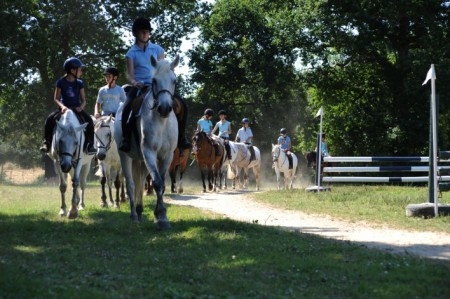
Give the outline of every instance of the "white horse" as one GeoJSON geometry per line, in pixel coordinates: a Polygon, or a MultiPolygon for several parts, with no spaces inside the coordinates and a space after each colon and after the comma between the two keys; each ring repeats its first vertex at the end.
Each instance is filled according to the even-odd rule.
{"type": "Polygon", "coordinates": [[[83,148],[85,137],[84,131],[88,123],[81,124],[75,114],[72,110],[67,110],[56,123],[56,126],[54,131],[51,150],[48,155],[54,162],[56,172],[60,180],[59,187],[61,195],[61,208],[59,214],[61,216],[67,215],[69,219],[75,219],[78,215],[78,209],[84,209],[84,193],[87,177],[93,156],[84,153],[83,148]],[[67,189],[67,176],[69,173],[72,179],[73,192],[70,211],[67,214],[65,199],[65,193],[67,189]]]}
{"type": "Polygon", "coordinates": [[[94,126],[95,140],[96,138],[97,153],[96,155],[98,159],[99,168],[95,174],[100,177],[102,194],[101,199],[101,207],[108,207],[108,204],[106,200],[105,183],[108,187],[110,203],[114,205],[114,207],[119,208],[120,206],[120,200],[125,203],[124,178],[121,170],[120,159],[114,136],[114,126],[115,120],[113,116],[104,116],[95,120],[94,126]],[[116,190],[115,201],[113,196],[112,189],[113,182],[116,190]]]}
{"type": "Polygon", "coordinates": [[[293,182],[295,178],[297,166],[298,166],[298,160],[295,154],[291,152],[292,162],[292,168],[289,167],[289,162],[287,154],[281,150],[281,146],[279,145],[272,144],[272,149],[273,165],[275,170],[278,186],[278,190],[282,189],[281,188],[280,183],[280,173],[283,173],[284,179],[284,189],[293,189],[293,182]]]}
{"type": "Polygon", "coordinates": [[[234,190],[236,187],[236,179],[240,187],[247,189],[249,180],[248,171],[251,168],[255,177],[256,189],[258,192],[259,188],[261,165],[261,156],[260,151],[257,147],[253,146],[255,154],[255,160],[250,161],[251,154],[248,147],[245,143],[235,142],[229,141],[231,151],[232,159],[228,163],[228,168],[227,175],[228,179],[234,180],[232,186],[234,190]],[[243,170],[244,176],[242,186],[240,179],[240,170],[243,170]]]}
{"type": "MultiPolygon", "coordinates": [[[[145,94],[139,116],[136,121],[137,133],[132,132],[131,149],[129,153],[119,151],[122,169],[126,180],[126,187],[130,203],[131,219],[136,222],[141,222],[144,207],[143,202],[144,183],[147,173],[151,175],[155,192],[157,197],[157,202],[154,211],[155,221],[159,229],[165,229],[170,228],[163,199],[165,188],[165,177],[172,160],[174,151],[177,146],[178,132],[177,120],[172,107],[176,76],[173,70],[178,65],[179,56],[172,62],[165,60],[157,60],[152,57],[151,62],[154,68],[152,89],[145,94]]],[[[117,119],[115,123],[115,134],[116,142],[120,144],[122,137],[121,121],[125,121],[120,117],[124,106],[120,106],[117,115],[117,119]]]]}

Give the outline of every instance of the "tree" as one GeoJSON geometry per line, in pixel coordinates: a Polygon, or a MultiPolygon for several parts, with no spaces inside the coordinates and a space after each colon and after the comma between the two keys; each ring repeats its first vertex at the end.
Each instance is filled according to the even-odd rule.
{"type": "Polygon", "coordinates": [[[303,105],[305,99],[302,89],[298,87],[299,82],[294,72],[293,65],[295,57],[289,48],[280,40],[275,40],[275,23],[270,17],[274,11],[269,1],[228,0],[216,2],[210,14],[204,16],[199,25],[200,33],[200,43],[190,52],[191,66],[196,70],[191,79],[200,86],[195,95],[195,100],[202,104],[202,108],[211,107],[216,111],[223,108],[227,110],[229,115],[232,119],[235,130],[239,128],[240,120],[244,117],[250,118],[256,144],[270,152],[270,143],[275,141],[281,127],[287,127],[292,133],[302,119],[303,105]]]}
{"type": "MultiPolygon", "coordinates": [[[[137,16],[142,15],[152,18],[156,28],[152,35],[152,39],[166,47],[169,55],[178,52],[182,37],[192,30],[194,19],[200,10],[209,7],[192,0],[177,3],[168,0],[151,2],[114,0],[101,1],[95,0],[76,0],[69,3],[63,0],[33,1],[4,0],[0,13],[0,52],[1,62],[0,83],[2,90],[0,97],[0,133],[3,146],[11,149],[28,148],[33,153],[28,161],[40,161],[38,149],[42,134],[44,121],[49,112],[55,108],[53,101],[54,82],[65,73],[62,67],[64,60],[71,56],[77,56],[87,65],[83,77],[86,84],[87,100],[86,111],[93,111],[98,88],[104,84],[102,74],[104,67],[115,64],[124,75],[124,56],[133,39],[124,37],[130,32],[132,22],[137,16]]],[[[126,82],[123,74],[119,80],[120,85],[126,82]]]]}

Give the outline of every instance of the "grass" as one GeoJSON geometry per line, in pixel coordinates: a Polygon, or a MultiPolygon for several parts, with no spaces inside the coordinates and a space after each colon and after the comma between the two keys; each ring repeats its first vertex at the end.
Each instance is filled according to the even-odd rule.
{"type": "MultiPolygon", "coordinates": [[[[98,184],[91,184],[87,191],[87,207],[75,221],[59,217],[59,192],[57,187],[0,185],[0,298],[382,298],[448,298],[450,291],[450,262],[430,260],[386,253],[349,243],[252,224],[233,221],[220,216],[189,207],[168,205],[168,212],[173,228],[163,232],[156,230],[151,209],[154,205],[154,197],[146,197],[145,220],[140,224],[133,224],[129,219],[128,205],[119,210],[99,208],[100,192],[98,184]]],[[[297,201],[300,209],[320,203],[324,206],[346,207],[350,211],[359,194],[343,188],[345,200],[338,200],[339,189],[334,187],[332,192],[325,194],[307,194],[300,200],[294,194],[303,192],[266,192],[254,195],[260,200],[267,193],[268,202],[291,209],[289,202],[297,201]]],[[[306,210],[311,213],[326,212],[326,210],[306,210]]]]}
{"type": "MultiPolygon", "coordinates": [[[[325,214],[336,218],[355,222],[360,221],[369,223],[373,226],[381,227],[386,226],[393,228],[420,231],[450,232],[450,217],[441,217],[426,219],[405,216],[405,209],[407,205],[428,202],[428,187],[365,185],[336,185],[331,187],[331,191],[317,193],[304,191],[299,189],[278,191],[274,190],[261,193],[253,193],[251,197],[256,200],[273,206],[280,207],[290,210],[297,210],[311,214],[325,214]]],[[[442,197],[437,199],[439,204],[450,203],[450,193],[442,193],[442,197]]]]}

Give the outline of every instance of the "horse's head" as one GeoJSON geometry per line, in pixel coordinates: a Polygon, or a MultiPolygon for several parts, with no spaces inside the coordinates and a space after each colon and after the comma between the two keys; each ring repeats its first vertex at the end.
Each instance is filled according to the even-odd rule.
{"type": "Polygon", "coordinates": [[[276,144],[272,144],[272,154],[273,162],[277,161],[279,157],[281,152],[281,148],[280,145],[276,144]]]}
{"type": "Polygon", "coordinates": [[[178,54],[174,61],[170,62],[166,60],[156,60],[152,55],[151,59],[151,63],[154,68],[154,72],[152,86],[152,93],[154,100],[153,107],[152,109],[156,108],[161,117],[164,118],[168,117],[173,108],[173,98],[175,90],[176,76],[174,72],[174,68],[179,64],[179,58],[178,54]]]}
{"type": "Polygon", "coordinates": [[[199,132],[195,132],[192,138],[192,140],[193,152],[196,153],[201,149],[202,145],[205,140],[208,140],[208,137],[205,132],[201,131],[197,131],[199,132]]]}
{"type": "Polygon", "coordinates": [[[95,127],[94,131],[96,140],[97,152],[97,158],[100,160],[105,160],[107,152],[110,148],[114,140],[114,119],[112,115],[109,116],[104,116],[99,119],[95,121],[95,127]]]}
{"type": "Polygon", "coordinates": [[[307,152],[305,155],[305,157],[307,161],[307,167],[310,168],[308,167],[313,167],[314,169],[316,162],[316,152],[307,152]]]}
{"type": "Polygon", "coordinates": [[[89,123],[85,123],[81,125],[75,124],[69,120],[73,119],[78,122],[74,115],[70,119],[70,113],[74,114],[70,110],[64,114],[61,120],[56,122],[57,123],[54,140],[54,148],[52,149],[59,158],[61,169],[63,172],[67,173],[71,170],[72,166],[76,161],[83,153],[82,149],[84,141],[84,135],[83,131],[89,123]]]}

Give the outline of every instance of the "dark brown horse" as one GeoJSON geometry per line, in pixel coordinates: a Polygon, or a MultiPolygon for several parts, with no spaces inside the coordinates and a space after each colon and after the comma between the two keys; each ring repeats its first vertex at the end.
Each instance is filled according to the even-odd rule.
{"type": "Polygon", "coordinates": [[[203,186],[203,192],[206,192],[206,186],[205,181],[206,175],[208,178],[208,191],[216,191],[219,174],[222,166],[224,154],[224,148],[218,143],[217,155],[216,153],[216,149],[213,142],[211,138],[207,136],[205,132],[196,132],[192,138],[193,150],[197,164],[201,173],[202,180],[203,186]]]}

